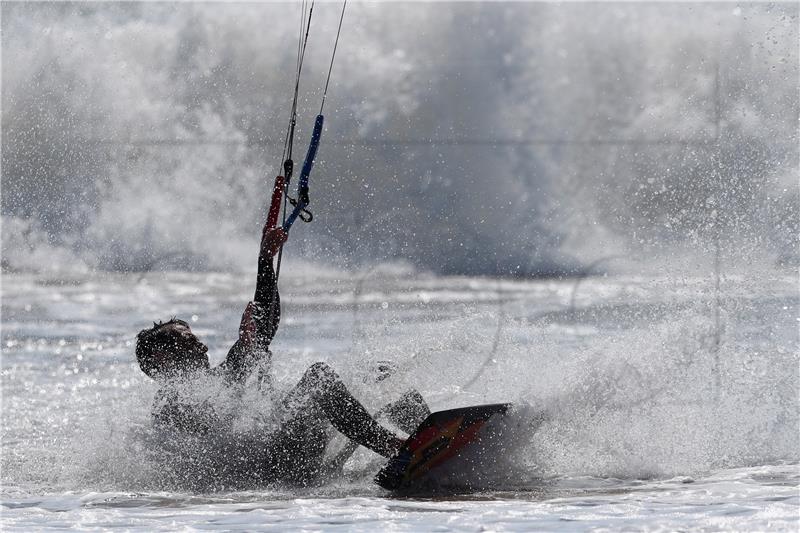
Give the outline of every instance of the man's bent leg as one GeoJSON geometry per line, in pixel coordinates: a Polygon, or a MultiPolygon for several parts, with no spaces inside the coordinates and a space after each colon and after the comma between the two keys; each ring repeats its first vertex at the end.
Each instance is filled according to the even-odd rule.
{"type": "Polygon", "coordinates": [[[379,425],[359,402],[355,399],[335,372],[326,363],[316,363],[309,368],[295,388],[286,399],[287,404],[295,408],[300,408],[309,399],[313,400],[314,406],[321,410],[336,429],[352,440],[386,457],[392,456],[398,449],[401,442],[393,433],[379,425]]]}
{"type": "Polygon", "coordinates": [[[271,436],[263,466],[269,473],[268,477],[273,480],[277,480],[305,485],[314,482],[319,475],[322,468],[326,445],[329,439],[324,421],[324,416],[320,414],[314,405],[309,405],[294,412],[292,416],[285,420],[280,430],[271,436]]]}

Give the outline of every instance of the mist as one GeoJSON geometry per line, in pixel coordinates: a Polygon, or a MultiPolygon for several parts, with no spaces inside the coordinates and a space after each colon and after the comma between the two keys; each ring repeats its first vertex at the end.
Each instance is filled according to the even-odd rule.
{"type": "MultiPolygon", "coordinates": [[[[310,186],[314,222],[293,227],[292,258],[349,268],[398,261],[439,274],[557,276],[584,274],[606,256],[641,261],[648,257],[688,256],[695,261],[723,250],[730,262],[797,265],[800,212],[798,128],[798,4],[656,3],[436,3],[354,3],[348,6],[326,104],[326,127],[310,186]]],[[[257,242],[281,156],[291,103],[300,19],[299,4],[159,3],[2,3],[2,264],[5,271],[54,271],[245,270],[254,268],[257,242]]],[[[339,3],[316,4],[301,81],[295,161],[301,161],[319,105],[340,12],[339,3]]]]}

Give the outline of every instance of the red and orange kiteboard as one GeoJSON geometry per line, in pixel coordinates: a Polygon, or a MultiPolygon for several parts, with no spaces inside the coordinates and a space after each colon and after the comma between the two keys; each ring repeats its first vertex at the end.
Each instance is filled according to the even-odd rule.
{"type": "Polygon", "coordinates": [[[376,483],[385,489],[396,490],[411,486],[432,470],[456,456],[467,446],[476,440],[481,429],[489,419],[497,415],[504,415],[511,405],[503,403],[468,407],[436,412],[428,416],[408,439],[398,453],[380,470],[375,479],[376,483]]]}

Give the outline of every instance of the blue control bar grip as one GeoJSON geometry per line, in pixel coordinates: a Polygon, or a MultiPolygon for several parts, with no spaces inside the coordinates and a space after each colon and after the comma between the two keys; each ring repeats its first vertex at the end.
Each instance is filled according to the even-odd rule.
{"type": "Polygon", "coordinates": [[[300,180],[298,184],[298,188],[308,187],[308,181],[320,142],[324,119],[323,115],[318,115],[316,118],[311,140],[301,173],[300,180]]]}

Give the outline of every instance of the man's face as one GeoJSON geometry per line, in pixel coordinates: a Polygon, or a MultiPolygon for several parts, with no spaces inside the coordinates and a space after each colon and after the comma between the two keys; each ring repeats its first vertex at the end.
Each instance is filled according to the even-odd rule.
{"type": "Polygon", "coordinates": [[[168,351],[159,353],[159,366],[165,374],[183,373],[189,371],[210,368],[207,354],[208,348],[196,337],[187,324],[181,323],[175,323],[168,326],[172,342],[168,351]]]}

